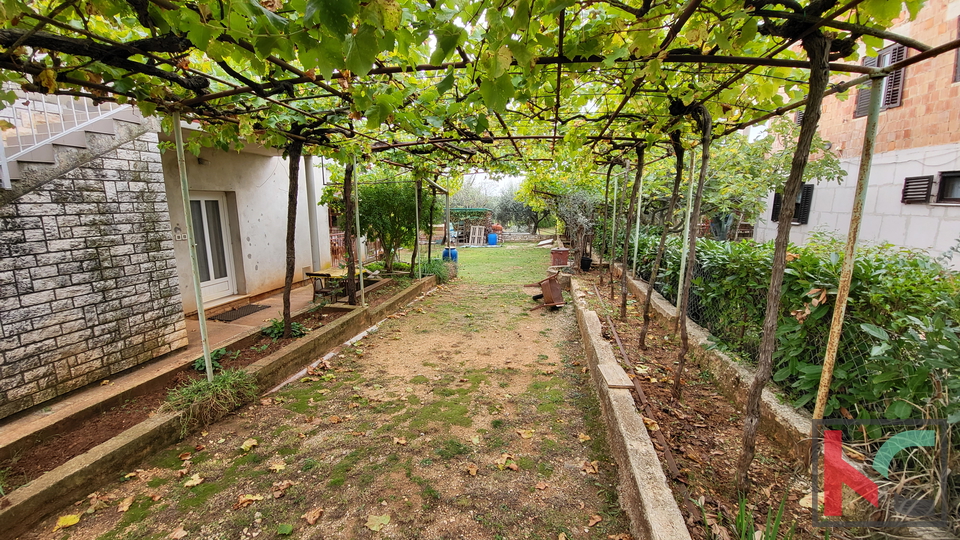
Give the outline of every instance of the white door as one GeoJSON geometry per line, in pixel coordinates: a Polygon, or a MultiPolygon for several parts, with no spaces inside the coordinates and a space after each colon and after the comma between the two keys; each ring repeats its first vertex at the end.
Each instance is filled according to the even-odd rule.
{"type": "Polygon", "coordinates": [[[228,224],[226,217],[226,197],[222,194],[199,194],[193,193],[190,201],[193,224],[197,245],[198,268],[200,275],[202,300],[206,302],[235,294],[236,290],[228,224]]]}

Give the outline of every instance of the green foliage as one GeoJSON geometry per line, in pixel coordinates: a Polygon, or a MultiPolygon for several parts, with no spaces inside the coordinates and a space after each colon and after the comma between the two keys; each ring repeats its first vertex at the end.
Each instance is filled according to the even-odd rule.
{"type": "Polygon", "coordinates": [[[447,283],[455,273],[455,270],[451,270],[452,263],[448,263],[439,259],[434,259],[421,265],[421,271],[423,275],[432,275],[436,276],[437,283],[440,284],[447,283]]]}
{"type": "Polygon", "coordinates": [[[199,379],[178,387],[170,391],[161,410],[178,411],[183,412],[182,423],[184,434],[195,425],[207,425],[243,404],[255,398],[258,391],[255,378],[244,370],[225,370],[210,381],[199,379]]]}
{"type": "Polygon", "coordinates": [[[766,523],[763,528],[762,533],[758,535],[756,529],[752,513],[747,507],[747,499],[741,498],[739,502],[739,506],[734,525],[737,540],[777,540],[781,538],[785,540],[790,540],[794,537],[795,523],[790,527],[782,537],[780,535],[781,523],[785,507],[786,498],[782,499],[776,514],[773,513],[773,507],[768,511],[766,523]]]}
{"type": "MultiPolygon", "coordinates": [[[[261,330],[262,334],[275,340],[283,337],[284,333],[284,322],[280,319],[272,318],[269,325],[261,330]]],[[[296,338],[304,336],[311,330],[298,322],[294,321],[291,324],[291,337],[296,338]]]]}
{"type": "MultiPolygon", "coordinates": [[[[213,370],[218,371],[222,369],[222,365],[218,361],[226,356],[230,359],[238,358],[240,351],[227,352],[226,348],[219,348],[210,352],[211,362],[213,370]]],[[[205,371],[205,358],[202,356],[194,360],[192,367],[197,371],[205,371]]]]}
{"type": "MultiPolygon", "coordinates": [[[[842,336],[825,415],[837,414],[841,406],[860,418],[944,417],[956,413],[960,405],[958,328],[957,278],[926,254],[885,245],[863,246],[858,250],[842,336]]],[[[840,244],[836,239],[820,236],[804,247],[792,246],[784,280],[773,377],[791,397],[795,406],[811,405],[816,396],[841,266],[840,244]]],[[[754,361],[758,356],[773,246],[746,241],[734,243],[699,239],[689,316],[710,331],[724,346],[754,361]]],[[[676,302],[680,251],[679,241],[672,238],[665,253],[664,270],[655,286],[670,300],[676,302]]],[[[639,239],[638,273],[648,277],[658,238],[646,234],[639,239]]]]}

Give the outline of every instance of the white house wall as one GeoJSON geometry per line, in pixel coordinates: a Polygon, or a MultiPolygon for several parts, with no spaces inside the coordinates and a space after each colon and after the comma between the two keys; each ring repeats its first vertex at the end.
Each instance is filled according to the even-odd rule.
{"type": "MultiPolygon", "coordinates": [[[[960,205],[936,203],[920,204],[904,204],[900,202],[904,179],[913,176],[933,175],[936,180],[940,171],[960,170],[960,144],[943,145],[899,150],[874,155],[860,235],[860,242],[885,242],[906,247],[923,249],[936,256],[960,242],[960,205]]],[[[814,188],[809,221],[806,225],[794,225],[791,230],[791,241],[800,244],[807,242],[814,231],[831,231],[844,239],[848,233],[860,158],[843,158],[840,163],[848,175],[841,184],[820,183],[814,188]]],[[[777,223],[770,221],[773,194],[768,197],[766,212],[758,221],[755,231],[755,239],[762,242],[775,239],[777,223]]],[[[953,267],[960,267],[960,255],[953,259],[953,267]]]]}
{"type": "MultiPolygon", "coordinates": [[[[281,157],[248,152],[226,152],[204,148],[198,158],[189,153],[186,159],[188,179],[191,191],[224,192],[228,194],[227,207],[233,240],[231,244],[235,265],[238,269],[237,295],[253,295],[282,288],[284,283],[288,171],[288,161],[281,157]]],[[[303,279],[302,271],[304,267],[312,267],[304,173],[301,167],[297,217],[295,281],[303,279]]],[[[161,156],[168,195],[171,224],[174,230],[179,226],[186,235],[186,228],[175,152],[167,151],[161,156]]],[[[189,314],[196,311],[188,243],[186,240],[176,240],[174,244],[185,312],[189,314]]]]}

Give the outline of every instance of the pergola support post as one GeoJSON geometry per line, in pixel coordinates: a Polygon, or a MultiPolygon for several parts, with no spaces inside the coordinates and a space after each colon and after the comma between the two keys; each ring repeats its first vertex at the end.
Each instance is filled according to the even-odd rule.
{"type": "Polygon", "coordinates": [[[846,242],[839,283],[823,365],[813,417],[822,420],[828,396],[840,340],[847,301],[850,290],[855,259],[855,254],[863,213],[878,125],[883,77],[875,77],[871,82],[869,107],[866,123],[850,224],[846,242]]]}
{"type": "Polygon", "coordinates": [[[207,328],[201,290],[201,283],[198,265],[197,247],[189,196],[189,189],[185,158],[183,139],[179,112],[173,112],[173,128],[180,181],[181,193],[187,231],[194,291],[199,322],[199,331],[201,339],[206,376],[208,381],[213,381],[213,372],[207,328]]]}

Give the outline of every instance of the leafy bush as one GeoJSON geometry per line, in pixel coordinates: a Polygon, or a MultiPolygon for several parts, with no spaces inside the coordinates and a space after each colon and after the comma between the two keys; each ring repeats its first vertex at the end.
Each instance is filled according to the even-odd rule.
{"type": "MultiPolygon", "coordinates": [[[[268,326],[261,330],[262,334],[275,340],[283,337],[284,331],[284,324],[282,319],[272,318],[268,326]]],[[[294,321],[291,324],[291,337],[296,338],[302,337],[308,333],[311,330],[298,322],[294,321]]]]}
{"type": "MultiPolygon", "coordinates": [[[[825,414],[835,413],[843,407],[859,418],[899,418],[929,416],[931,406],[941,414],[956,414],[960,393],[955,373],[960,372],[959,309],[955,300],[959,287],[955,275],[924,253],[888,245],[872,245],[858,250],[837,360],[825,414]]],[[[820,235],[805,246],[791,246],[781,299],[773,379],[783,387],[798,408],[815,400],[839,281],[842,245],[836,238],[820,235]]],[[[726,347],[755,362],[758,357],[773,248],[771,243],[731,242],[699,239],[689,313],[690,318],[706,328],[726,347]]],[[[675,236],[668,242],[661,273],[655,286],[668,300],[677,302],[681,244],[675,236]]],[[[660,238],[645,234],[638,239],[638,273],[648,277],[660,238]]]]}
{"type": "Polygon", "coordinates": [[[257,396],[258,390],[254,377],[244,370],[225,370],[210,381],[204,379],[196,380],[171,390],[160,410],[183,411],[182,430],[184,434],[192,427],[207,425],[257,396]]]}
{"type": "MultiPolygon", "coordinates": [[[[223,358],[229,356],[230,359],[234,359],[238,357],[241,351],[235,351],[229,354],[225,348],[220,348],[212,351],[210,353],[212,367],[214,371],[218,371],[222,369],[222,365],[217,361],[223,358]]],[[[206,370],[204,357],[202,356],[196,359],[195,359],[192,365],[195,370],[202,372],[206,370]]]]}
{"type": "Polygon", "coordinates": [[[451,272],[451,264],[438,259],[434,259],[421,265],[421,271],[424,276],[429,275],[434,275],[438,284],[442,284],[448,282],[451,278],[455,276],[455,271],[451,272]]]}

